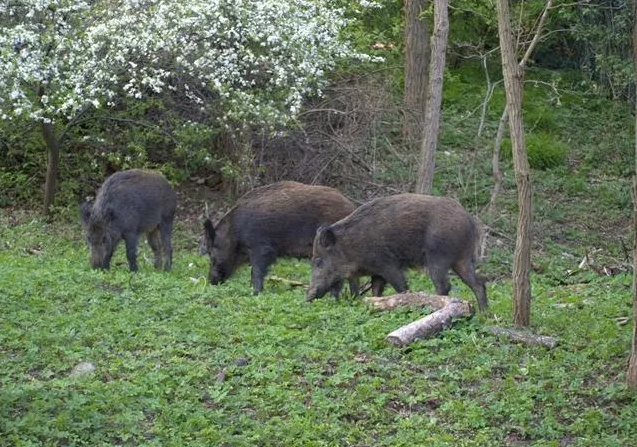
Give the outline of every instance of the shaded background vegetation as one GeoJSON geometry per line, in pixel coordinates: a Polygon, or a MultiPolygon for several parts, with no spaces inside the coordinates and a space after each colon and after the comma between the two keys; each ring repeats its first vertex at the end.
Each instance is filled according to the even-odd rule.
{"type": "MultiPolygon", "coordinates": [[[[221,129],[175,95],[164,93],[139,100],[122,101],[113,108],[88,112],[63,138],[58,207],[72,206],[93,189],[109,174],[120,169],[144,166],[161,169],[175,184],[191,181],[235,195],[256,185],[285,178],[334,185],[361,199],[387,191],[411,189],[416,154],[407,152],[400,135],[402,78],[402,2],[386,0],[384,10],[370,9],[344,33],[362,50],[385,58],[385,62],[348,64],[332,75],[332,82],[322,98],[309,99],[294,128],[279,129],[248,127],[248,132],[221,129]]],[[[532,61],[526,80],[525,118],[532,166],[539,169],[585,167],[615,171],[629,170],[625,161],[630,155],[629,109],[634,96],[630,58],[630,6],[624,1],[599,1],[556,7],[550,12],[546,35],[532,61]],[[595,141],[575,129],[604,130],[595,141]]],[[[486,2],[467,0],[454,3],[451,12],[449,63],[446,75],[441,159],[447,149],[470,159],[482,151],[487,159],[495,124],[504,104],[501,84],[489,101],[482,138],[476,138],[481,103],[488,92],[480,59],[486,58],[491,82],[498,82],[500,75],[496,20],[493,7],[486,2]]],[[[33,203],[40,196],[46,163],[38,126],[16,120],[0,123],[0,181],[2,206],[20,206],[33,203]]],[[[527,40],[544,1],[523,2],[516,13],[520,42],[527,40]]],[[[488,167],[470,163],[472,172],[465,172],[463,182],[488,182],[488,167]]],[[[436,175],[440,182],[448,183],[443,160],[436,175]]],[[[343,7],[354,7],[355,3],[342,2],[343,7]]]]}

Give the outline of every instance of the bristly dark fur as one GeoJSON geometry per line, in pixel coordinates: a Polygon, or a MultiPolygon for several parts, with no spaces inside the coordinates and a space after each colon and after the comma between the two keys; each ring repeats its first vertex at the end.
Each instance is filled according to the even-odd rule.
{"type": "Polygon", "coordinates": [[[136,251],[139,235],[145,233],[154,252],[156,268],[170,270],[172,261],[172,251],[171,240],[173,220],[176,212],[176,195],[165,178],[160,173],[144,170],[133,169],[115,173],[106,179],[100,188],[92,206],[86,203],[81,205],[81,215],[83,224],[87,232],[87,238],[91,252],[91,263],[94,268],[109,268],[111,256],[120,240],[125,239],[128,265],[132,271],[137,270],[136,251]],[[162,253],[165,259],[162,264],[162,253]]]}
{"type": "Polygon", "coordinates": [[[312,245],[316,230],[319,226],[332,223],[344,217],[357,207],[338,191],[329,187],[305,185],[300,183],[287,181],[272,184],[252,190],[239,199],[235,205],[220,221],[214,229],[214,234],[207,242],[211,257],[210,281],[214,284],[227,279],[246,258],[252,267],[252,280],[255,293],[259,293],[263,286],[263,279],[270,265],[279,257],[311,257],[312,245]]]}
{"type": "Polygon", "coordinates": [[[474,218],[456,201],[451,199],[417,194],[401,194],[373,200],[363,205],[350,215],[319,232],[314,243],[313,259],[321,259],[321,269],[314,265],[308,298],[312,299],[325,293],[334,282],[342,281],[345,276],[371,275],[375,295],[381,295],[386,282],[390,283],[397,292],[407,291],[407,284],[403,270],[409,267],[427,267],[434,282],[438,294],[445,295],[449,292],[448,270],[452,268],[475,293],[481,310],[488,308],[483,279],[475,275],[475,255],[480,239],[480,231],[474,218]]]}

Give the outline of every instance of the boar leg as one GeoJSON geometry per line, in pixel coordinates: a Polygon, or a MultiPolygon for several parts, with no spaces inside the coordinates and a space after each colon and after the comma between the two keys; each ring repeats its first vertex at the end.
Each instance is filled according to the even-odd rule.
{"type": "Polygon", "coordinates": [[[439,260],[431,260],[428,268],[430,277],[435,286],[437,295],[448,295],[451,289],[451,284],[448,275],[449,266],[446,262],[439,260]]]}
{"type": "Polygon", "coordinates": [[[473,261],[469,259],[456,262],[452,267],[461,280],[471,288],[475,295],[478,303],[478,308],[480,312],[488,310],[488,300],[486,294],[485,281],[483,278],[476,276],[475,267],[473,261]]]}
{"type": "Polygon", "coordinates": [[[138,234],[130,232],[123,235],[124,237],[126,248],[126,254],[129,265],[130,270],[134,272],[138,270],[136,258],[136,253],[138,241],[138,234]]]}
{"type": "Polygon", "coordinates": [[[162,266],[162,259],[161,255],[162,251],[160,233],[158,229],[150,231],[147,235],[147,239],[150,246],[153,252],[154,256],[154,267],[159,270],[162,266]]]}
{"type": "Polygon", "coordinates": [[[269,267],[276,259],[276,255],[275,251],[268,247],[260,247],[249,252],[250,262],[252,268],[251,275],[254,295],[258,295],[263,289],[263,282],[269,267]]]}
{"type": "MultiPolygon", "coordinates": [[[[388,266],[384,266],[382,277],[380,276],[384,281],[389,283],[394,289],[398,293],[402,293],[408,290],[407,282],[405,276],[403,272],[399,267],[395,266],[388,266]]],[[[372,275],[372,284],[374,284],[374,277],[378,278],[380,275],[372,275]]],[[[381,293],[384,288],[384,284],[383,287],[379,287],[381,293]]],[[[380,280],[376,282],[380,285],[380,280]]]]}
{"type": "Polygon", "coordinates": [[[374,275],[373,275],[371,279],[372,283],[371,288],[372,286],[372,292],[373,296],[378,297],[382,296],[384,290],[386,285],[386,281],[384,280],[382,276],[374,275]]]}
{"type": "Polygon", "coordinates": [[[161,222],[159,226],[159,230],[161,235],[161,239],[164,258],[164,271],[171,271],[172,261],[172,255],[173,253],[171,240],[173,221],[172,223],[172,216],[170,219],[166,219],[161,222]]]}
{"type": "Polygon", "coordinates": [[[360,292],[360,288],[359,281],[357,277],[352,277],[347,281],[349,282],[349,286],[350,294],[355,297],[358,297],[360,292]]]}
{"type": "MultiPolygon", "coordinates": [[[[360,293],[360,286],[359,282],[358,277],[350,277],[348,280],[350,296],[354,297],[358,297],[360,293]]],[[[335,298],[338,299],[342,290],[343,286],[343,281],[338,281],[330,290],[331,295],[335,298]]]]}

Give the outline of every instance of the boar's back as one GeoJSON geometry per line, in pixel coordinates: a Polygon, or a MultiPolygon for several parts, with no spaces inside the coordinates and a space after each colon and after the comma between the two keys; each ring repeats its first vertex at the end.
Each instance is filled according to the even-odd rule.
{"type": "Polygon", "coordinates": [[[164,218],[174,216],[176,208],[176,194],[167,181],[161,174],[145,170],[134,169],[118,172],[110,176],[103,184],[97,194],[93,208],[93,219],[102,220],[108,217],[112,220],[116,220],[122,223],[129,223],[125,227],[137,227],[138,231],[144,231],[155,226],[164,218]]]}
{"type": "Polygon", "coordinates": [[[231,214],[232,226],[238,240],[249,249],[259,245],[267,245],[275,251],[278,256],[310,257],[312,253],[312,245],[317,228],[322,225],[332,223],[346,216],[357,207],[338,191],[329,187],[305,185],[300,183],[287,181],[272,184],[249,192],[238,201],[231,214]]]}
{"type": "Polygon", "coordinates": [[[373,200],[358,208],[355,212],[332,225],[332,229],[347,252],[358,258],[367,259],[368,263],[376,264],[381,261],[378,257],[389,257],[402,267],[406,267],[427,264],[427,256],[456,258],[473,255],[479,236],[478,229],[472,216],[456,201],[450,198],[430,196],[419,194],[399,194],[373,200]]]}

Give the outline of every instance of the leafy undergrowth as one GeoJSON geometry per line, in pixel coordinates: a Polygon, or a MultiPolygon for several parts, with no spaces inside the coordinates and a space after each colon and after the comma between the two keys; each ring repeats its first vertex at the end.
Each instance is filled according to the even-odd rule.
{"type": "MultiPolygon", "coordinates": [[[[615,318],[630,316],[630,278],[626,275],[603,277],[591,274],[569,276],[567,285],[543,274],[534,276],[533,330],[559,337],[563,343],[552,351],[513,344],[482,332],[485,324],[507,324],[510,320],[510,284],[502,279],[489,285],[492,314],[458,324],[434,339],[418,342],[404,349],[389,347],[383,340],[388,332],[425,314],[422,310],[372,311],[363,301],[347,298],[304,302],[304,291],[270,279],[263,294],[252,296],[247,266],[222,286],[206,285],[207,260],[196,255],[196,240],[178,224],[174,268],[170,273],[152,271],[147,245],[140,247],[140,273],[128,273],[122,247],[117,251],[111,272],[97,272],[89,269],[87,251],[78,224],[46,224],[33,214],[0,215],[0,420],[0,446],[144,445],[151,446],[531,446],[637,446],[637,397],[624,386],[631,326],[617,324],[615,318]],[[94,364],[94,373],[77,377],[69,373],[82,361],[94,364]]],[[[284,260],[274,266],[272,275],[307,282],[310,268],[306,261],[284,260]]],[[[412,288],[431,290],[431,283],[421,275],[411,272],[412,288]]],[[[468,288],[454,280],[456,294],[473,300],[468,288]]]]}

